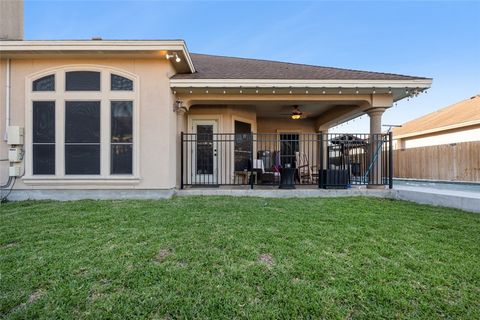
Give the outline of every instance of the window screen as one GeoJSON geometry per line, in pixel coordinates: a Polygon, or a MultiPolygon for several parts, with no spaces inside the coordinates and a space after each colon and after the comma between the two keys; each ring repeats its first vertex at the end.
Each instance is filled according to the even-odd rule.
{"type": "Polygon", "coordinates": [[[55,174],[55,101],[33,101],[33,126],[32,130],[33,148],[33,175],[50,175],[55,174]]]}
{"type": "Polygon", "coordinates": [[[100,174],[100,101],[67,101],[65,111],[65,174],[100,174]]]}
{"type": "Polygon", "coordinates": [[[55,91],[55,75],[49,75],[44,77],[43,77],[32,82],[32,90],[35,91],[55,91]]]}
{"type": "Polygon", "coordinates": [[[100,72],[88,71],[73,71],[69,72],[66,72],[66,91],[100,91],[100,72]]]}
{"type": "Polygon", "coordinates": [[[115,74],[111,74],[111,90],[114,91],[132,91],[133,89],[133,81],[124,77],[115,74]]]}
{"type": "Polygon", "coordinates": [[[111,174],[132,174],[132,160],[133,140],[132,127],[133,121],[132,119],[133,105],[132,101],[112,101],[111,104],[111,174]]]}

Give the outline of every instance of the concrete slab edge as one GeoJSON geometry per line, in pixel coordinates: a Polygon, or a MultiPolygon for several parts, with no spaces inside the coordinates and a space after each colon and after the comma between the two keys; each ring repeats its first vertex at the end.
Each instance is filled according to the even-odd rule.
{"type": "Polygon", "coordinates": [[[397,189],[389,190],[361,189],[333,190],[313,189],[278,190],[240,189],[197,189],[179,190],[173,189],[115,190],[90,190],[80,189],[76,190],[68,189],[57,190],[38,189],[34,190],[12,190],[8,200],[14,201],[35,200],[49,200],[66,201],[90,199],[95,200],[148,199],[169,199],[175,196],[183,197],[190,196],[223,196],[246,197],[283,198],[339,197],[363,196],[368,197],[386,198],[409,201],[422,204],[460,209],[466,211],[480,213],[480,198],[431,192],[432,191],[408,190],[397,189]]]}
{"type": "Polygon", "coordinates": [[[442,207],[453,208],[464,210],[464,211],[480,213],[480,198],[456,195],[454,194],[450,195],[448,194],[431,192],[416,190],[405,190],[397,189],[392,191],[393,199],[410,201],[421,204],[425,204],[442,207]]]}
{"type": "Polygon", "coordinates": [[[11,201],[40,200],[72,201],[77,200],[105,200],[140,199],[144,200],[151,199],[169,199],[173,197],[175,193],[175,189],[145,189],[141,190],[115,189],[102,190],[78,189],[58,189],[54,190],[50,189],[45,189],[25,190],[13,189],[8,198],[11,201]]]}

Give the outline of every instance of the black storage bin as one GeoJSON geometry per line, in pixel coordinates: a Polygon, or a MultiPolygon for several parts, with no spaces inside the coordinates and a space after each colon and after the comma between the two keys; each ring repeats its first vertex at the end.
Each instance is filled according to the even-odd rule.
{"type": "Polygon", "coordinates": [[[349,171],[346,169],[325,169],[319,171],[319,188],[330,189],[347,189],[349,182],[349,171]]]}

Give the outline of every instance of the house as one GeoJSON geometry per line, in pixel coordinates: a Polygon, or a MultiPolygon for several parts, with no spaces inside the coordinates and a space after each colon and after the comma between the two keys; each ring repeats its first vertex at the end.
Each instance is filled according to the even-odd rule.
{"type": "Polygon", "coordinates": [[[344,183],[383,187],[392,183],[388,158],[389,136],[381,133],[382,113],[397,101],[429,88],[432,80],[428,78],[261,60],[226,57],[190,53],[184,40],[91,40],[41,41],[21,40],[23,25],[9,21],[23,21],[21,2],[2,2],[0,22],[4,40],[0,41],[0,112],[2,120],[0,130],[6,137],[0,144],[0,158],[9,160],[1,162],[0,169],[2,184],[11,176],[8,188],[14,183],[12,195],[17,198],[68,198],[161,197],[172,195],[176,189],[197,186],[309,185],[318,186],[321,180],[340,179],[344,183]],[[370,116],[370,132],[353,138],[327,132],[330,127],[365,114],[370,116]]]}
{"type": "Polygon", "coordinates": [[[472,97],[405,123],[400,127],[393,129],[394,141],[397,149],[405,149],[457,143],[475,141],[480,141],[480,94],[472,97]]]}

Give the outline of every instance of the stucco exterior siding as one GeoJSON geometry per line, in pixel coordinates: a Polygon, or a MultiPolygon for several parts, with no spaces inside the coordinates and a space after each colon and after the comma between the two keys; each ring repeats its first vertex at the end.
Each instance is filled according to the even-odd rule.
{"type": "MultiPolygon", "coordinates": [[[[176,119],[176,115],[173,111],[173,106],[175,99],[169,87],[169,79],[175,72],[168,61],[161,59],[76,59],[11,59],[11,126],[24,126],[26,134],[31,134],[27,121],[27,111],[31,102],[29,98],[30,82],[26,80],[32,75],[44,71],[67,67],[80,67],[88,70],[88,66],[122,71],[136,77],[136,111],[134,125],[134,130],[138,133],[136,137],[134,132],[134,148],[137,148],[137,153],[134,157],[138,170],[137,174],[127,179],[100,179],[95,176],[85,176],[85,182],[67,178],[58,181],[54,176],[46,180],[38,181],[33,177],[25,177],[18,179],[15,185],[15,189],[118,189],[170,189],[176,187],[176,119]]],[[[2,115],[0,126],[2,137],[5,130],[5,90],[0,91],[0,111],[2,115]]],[[[5,88],[5,60],[1,60],[0,67],[0,81],[2,89],[5,88]]],[[[0,170],[3,178],[7,176],[8,161],[1,161],[0,170]]],[[[7,154],[8,146],[2,138],[0,155],[3,160],[7,154]]],[[[23,164],[29,163],[28,159],[31,155],[26,152],[23,164]]],[[[57,91],[64,89],[56,87],[57,91]]],[[[101,130],[110,130],[109,127],[101,130]]]]}

